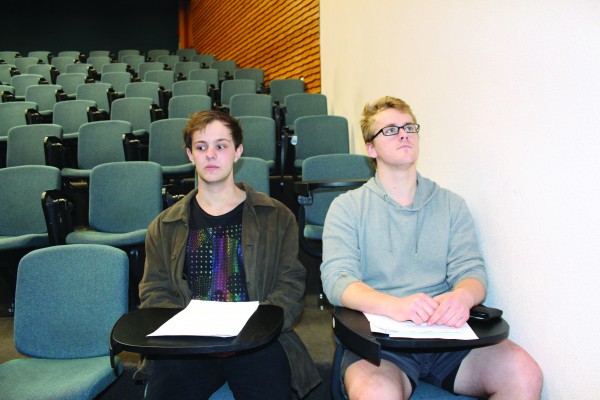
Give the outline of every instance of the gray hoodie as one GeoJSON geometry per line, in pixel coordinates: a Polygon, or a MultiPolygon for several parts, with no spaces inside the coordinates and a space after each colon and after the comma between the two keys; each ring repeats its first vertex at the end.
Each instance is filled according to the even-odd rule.
{"type": "Polygon", "coordinates": [[[323,237],[323,262],[321,266],[321,277],[325,294],[333,305],[341,305],[341,295],[350,283],[360,281],[384,293],[400,297],[422,292],[432,297],[451,290],[460,281],[467,278],[474,278],[487,285],[484,261],[479,248],[473,220],[465,201],[458,195],[417,174],[418,187],[412,205],[403,207],[386,194],[377,177],[372,178],[362,187],[345,193],[337,197],[330,206],[325,222],[323,237]]]}

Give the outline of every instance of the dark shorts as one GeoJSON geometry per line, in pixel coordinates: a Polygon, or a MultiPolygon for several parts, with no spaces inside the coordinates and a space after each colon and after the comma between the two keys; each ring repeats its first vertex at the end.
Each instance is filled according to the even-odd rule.
{"type": "MultiPolygon", "coordinates": [[[[406,353],[389,351],[381,349],[381,358],[387,360],[395,365],[406,374],[410,381],[414,392],[419,380],[425,381],[431,384],[442,388],[454,394],[454,383],[457,372],[463,359],[469,354],[470,350],[466,350],[436,353],[406,353]]],[[[348,367],[355,362],[364,359],[350,350],[345,349],[341,364],[340,372],[343,391],[346,396],[345,386],[343,384],[343,378],[348,367]]]]}

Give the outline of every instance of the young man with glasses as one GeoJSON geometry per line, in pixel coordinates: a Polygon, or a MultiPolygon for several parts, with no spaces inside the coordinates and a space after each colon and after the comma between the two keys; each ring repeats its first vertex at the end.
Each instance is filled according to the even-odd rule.
{"type": "Polygon", "coordinates": [[[253,301],[280,306],[284,312],[283,329],[277,340],[260,347],[242,352],[189,357],[158,357],[145,361],[140,372],[148,375],[146,399],[207,399],[227,381],[236,399],[289,399],[294,394],[301,399],[320,382],[319,374],[306,348],[292,327],[302,313],[305,288],[305,270],[298,258],[298,229],[294,215],[285,205],[263,193],[258,192],[245,183],[235,184],[233,176],[233,165],[242,156],[242,128],[236,119],[223,112],[212,110],[193,113],[182,134],[188,159],[194,164],[198,177],[198,187],[158,216],[149,226],[146,241],[146,258],[144,275],[140,284],[141,307],[186,307],[192,299],[216,301],[253,301]]]}
{"type": "MultiPolygon", "coordinates": [[[[416,167],[419,154],[419,126],[408,104],[397,98],[385,97],[365,106],[361,126],[367,152],[377,167],[376,175],[360,188],[339,196],[332,204],[326,218],[323,236],[323,262],[321,266],[321,276],[325,293],[332,304],[374,314],[385,315],[395,320],[460,327],[468,320],[470,308],[481,303],[485,299],[487,281],[484,262],[478,243],[472,217],[463,199],[419,174],[416,167]]],[[[515,399],[540,399],[543,376],[539,367],[527,352],[508,339],[496,345],[469,350],[440,353],[405,353],[382,350],[382,361],[379,367],[346,349],[340,368],[344,387],[350,399],[408,399],[421,378],[454,393],[480,397],[515,399]]]]}

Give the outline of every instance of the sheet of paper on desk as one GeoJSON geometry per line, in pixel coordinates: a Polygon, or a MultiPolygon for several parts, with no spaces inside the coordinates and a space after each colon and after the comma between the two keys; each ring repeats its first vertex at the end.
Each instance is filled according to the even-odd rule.
{"type": "Polygon", "coordinates": [[[155,331],[147,336],[205,336],[228,337],[237,336],[252,315],[257,309],[259,304],[258,301],[245,302],[221,302],[197,300],[191,300],[190,304],[183,310],[171,318],[155,331]]]}
{"type": "Polygon", "coordinates": [[[388,334],[391,337],[426,338],[431,339],[436,338],[447,339],[470,340],[474,340],[478,338],[470,326],[466,323],[460,328],[437,325],[428,326],[427,324],[417,325],[410,321],[400,322],[394,320],[386,316],[364,313],[370,323],[371,331],[388,334]]]}

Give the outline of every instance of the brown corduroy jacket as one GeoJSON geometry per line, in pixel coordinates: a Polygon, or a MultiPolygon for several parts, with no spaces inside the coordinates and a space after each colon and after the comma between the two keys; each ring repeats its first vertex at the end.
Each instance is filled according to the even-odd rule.
{"type": "MultiPolygon", "coordinates": [[[[294,214],[282,203],[262,193],[256,191],[246,184],[241,184],[241,188],[247,192],[242,219],[242,249],[249,299],[264,304],[274,304],[284,309],[284,327],[278,339],[287,353],[291,368],[292,386],[298,397],[302,398],[321,381],[315,365],[302,341],[293,329],[293,325],[302,313],[306,271],[298,258],[298,230],[294,214]]],[[[149,226],[146,239],[146,258],[144,275],[139,285],[141,308],[158,307],[185,307],[191,300],[191,292],[187,282],[182,277],[184,267],[185,251],[189,230],[190,205],[197,193],[197,188],[158,216],[149,226]]],[[[140,373],[145,369],[143,364],[140,373]]]]}

